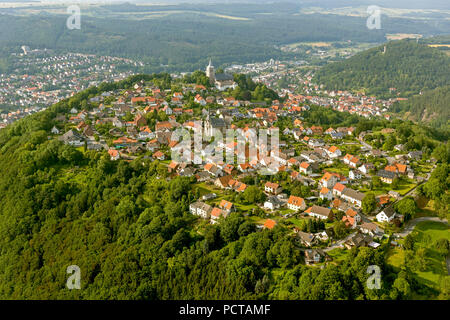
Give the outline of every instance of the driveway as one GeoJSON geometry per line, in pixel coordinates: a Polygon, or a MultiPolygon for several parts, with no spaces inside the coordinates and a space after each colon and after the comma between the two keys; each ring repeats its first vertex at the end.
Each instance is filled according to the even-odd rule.
{"type": "Polygon", "coordinates": [[[422,217],[414,219],[413,219],[407,222],[402,232],[393,234],[395,237],[399,237],[403,238],[405,237],[412,232],[417,224],[421,222],[428,221],[440,222],[443,223],[448,224],[448,221],[445,219],[441,219],[437,217],[422,217]]]}

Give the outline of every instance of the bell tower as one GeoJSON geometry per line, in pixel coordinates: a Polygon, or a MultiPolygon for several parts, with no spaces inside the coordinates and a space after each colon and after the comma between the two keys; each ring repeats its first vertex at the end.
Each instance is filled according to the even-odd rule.
{"type": "Polygon", "coordinates": [[[215,81],[215,70],[211,60],[210,58],[209,64],[206,69],[206,76],[209,78],[211,86],[212,85],[214,85],[215,81]]]}

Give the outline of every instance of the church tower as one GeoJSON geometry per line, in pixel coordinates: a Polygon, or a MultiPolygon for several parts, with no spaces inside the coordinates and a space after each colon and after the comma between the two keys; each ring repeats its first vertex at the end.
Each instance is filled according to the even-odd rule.
{"type": "Polygon", "coordinates": [[[215,81],[215,74],[214,65],[213,67],[212,63],[210,58],[209,64],[206,69],[206,76],[209,78],[211,86],[212,85],[214,85],[215,81]]]}

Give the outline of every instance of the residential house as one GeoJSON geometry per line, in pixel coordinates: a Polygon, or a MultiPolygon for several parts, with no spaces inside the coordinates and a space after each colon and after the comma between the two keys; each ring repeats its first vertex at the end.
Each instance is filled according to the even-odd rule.
{"type": "Polygon", "coordinates": [[[373,237],[380,237],[382,236],[384,232],[382,228],[380,228],[377,224],[370,222],[365,222],[360,225],[359,228],[362,233],[371,235],[373,237]]]}
{"type": "Polygon", "coordinates": [[[276,226],[277,222],[274,220],[270,219],[266,219],[263,225],[263,228],[271,230],[272,229],[276,226]]]}
{"type": "Polygon", "coordinates": [[[327,153],[329,157],[333,159],[333,158],[337,158],[341,156],[342,154],[342,153],[339,148],[336,147],[336,146],[332,146],[326,150],[327,153]]]}
{"type": "Polygon", "coordinates": [[[235,211],[235,207],[234,204],[226,200],[221,200],[220,205],[219,203],[219,208],[223,210],[223,211],[227,213],[231,213],[231,212],[235,211]]]}
{"type": "Polygon", "coordinates": [[[308,213],[308,215],[316,218],[323,219],[331,219],[333,218],[332,214],[331,209],[315,205],[305,210],[305,213],[308,213]]]}
{"type": "Polygon", "coordinates": [[[308,175],[312,173],[312,167],[310,163],[306,162],[302,162],[301,164],[300,162],[299,170],[300,172],[305,174],[308,175]]]}
{"type": "Polygon", "coordinates": [[[299,230],[294,229],[294,230],[297,234],[299,240],[301,244],[305,246],[310,247],[314,245],[318,242],[314,235],[310,233],[303,232],[299,230]]]}
{"type": "Polygon", "coordinates": [[[288,200],[288,205],[287,203],[288,208],[294,211],[304,210],[306,208],[306,204],[303,198],[291,195],[288,200]]]}
{"type": "Polygon", "coordinates": [[[266,182],[265,187],[265,191],[272,194],[279,194],[282,190],[281,186],[279,184],[270,182],[266,182]]]}
{"type": "Polygon", "coordinates": [[[195,215],[197,215],[205,219],[211,218],[210,217],[211,211],[213,210],[211,206],[203,202],[197,201],[199,202],[192,203],[190,206],[190,212],[195,215]]]}
{"type": "Polygon", "coordinates": [[[334,196],[336,196],[340,197],[345,189],[346,189],[346,186],[340,183],[336,183],[333,188],[332,191],[334,196]]]}
{"type": "Polygon", "coordinates": [[[392,184],[394,179],[397,177],[396,173],[389,171],[384,170],[380,170],[377,172],[377,176],[380,177],[380,180],[385,183],[392,184]]]}
{"type": "Polygon", "coordinates": [[[110,156],[111,160],[116,160],[120,159],[120,155],[119,151],[114,149],[110,149],[109,151],[108,149],[108,153],[110,156]]]}
{"type": "Polygon", "coordinates": [[[304,253],[305,263],[306,265],[310,265],[322,262],[323,261],[331,261],[331,258],[327,253],[320,249],[306,249],[304,253]]]}
{"type": "Polygon", "coordinates": [[[276,196],[270,196],[264,203],[264,208],[270,210],[275,210],[280,208],[283,204],[283,202],[276,196]]]}
{"type": "Polygon", "coordinates": [[[386,222],[390,223],[395,218],[396,214],[396,213],[392,206],[388,206],[376,215],[376,217],[377,221],[382,222],[386,222]]]}
{"type": "Polygon", "coordinates": [[[212,224],[216,224],[220,218],[221,217],[227,218],[228,214],[229,213],[225,212],[219,208],[216,207],[212,209],[210,213],[210,221],[212,224]]]}
{"type": "Polygon", "coordinates": [[[322,188],[319,195],[321,199],[325,199],[331,201],[333,199],[333,195],[331,190],[325,187],[322,187],[322,188]]]}
{"type": "Polygon", "coordinates": [[[319,182],[320,185],[329,189],[333,188],[336,183],[338,182],[338,178],[334,175],[328,172],[326,172],[323,176],[319,182]]]}
{"type": "Polygon", "coordinates": [[[364,199],[365,195],[366,194],[357,191],[350,188],[346,188],[342,193],[341,198],[350,203],[359,207],[363,206],[362,205],[362,200],[364,199]]]}

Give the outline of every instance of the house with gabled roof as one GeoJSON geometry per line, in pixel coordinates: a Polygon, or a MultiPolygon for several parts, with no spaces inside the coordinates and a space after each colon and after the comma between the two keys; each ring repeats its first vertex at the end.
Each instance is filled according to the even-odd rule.
{"type": "Polygon", "coordinates": [[[268,180],[265,185],[265,191],[272,194],[279,194],[282,190],[281,186],[279,184],[270,182],[268,180]]]}
{"type": "Polygon", "coordinates": [[[291,195],[288,200],[287,207],[288,205],[288,208],[294,211],[304,210],[306,208],[306,204],[303,198],[291,195]]]}
{"type": "Polygon", "coordinates": [[[335,146],[332,146],[326,150],[327,153],[330,158],[336,158],[340,157],[342,153],[340,149],[339,148],[335,146]]]}
{"type": "Polygon", "coordinates": [[[331,190],[323,186],[319,193],[319,197],[322,199],[325,199],[331,201],[333,199],[333,195],[331,190]]]}
{"type": "Polygon", "coordinates": [[[364,199],[365,195],[366,194],[357,191],[350,188],[345,188],[341,195],[341,198],[348,202],[357,206],[360,207],[362,206],[362,200],[364,199]]]}
{"type": "Polygon", "coordinates": [[[223,201],[222,199],[219,205],[219,208],[228,213],[235,211],[235,207],[234,204],[228,201],[223,199],[223,201]]]}
{"type": "Polygon", "coordinates": [[[228,215],[228,213],[224,211],[219,208],[216,207],[212,209],[210,213],[210,220],[211,224],[216,224],[220,218],[221,217],[222,217],[226,218],[228,215]]]}
{"type": "Polygon", "coordinates": [[[393,207],[392,206],[388,206],[376,215],[376,217],[377,221],[382,222],[387,222],[389,223],[393,221],[396,216],[396,213],[393,207]]]}
{"type": "Polygon", "coordinates": [[[339,197],[341,196],[343,191],[345,190],[346,186],[343,184],[339,182],[335,184],[332,190],[333,194],[334,195],[339,197]]]}
{"type": "Polygon", "coordinates": [[[329,189],[333,188],[336,183],[338,182],[338,178],[334,175],[329,172],[325,172],[325,173],[319,182],[322,187],[325,187],[329,189]]]}
{"type": "Polygon", "coordinates": [[[307,175],[312,173],[312,167],[310,163],[306,162],[301,162],[299,167],[299,171],[307,175]]]}
{"type": "Polygon", "coordinates": [[[310,216],[321,219],[331,219],[333,218],[332,214],[331,209],[315,205],[305,210],[305,214],[306,213],[310,216]]]}

